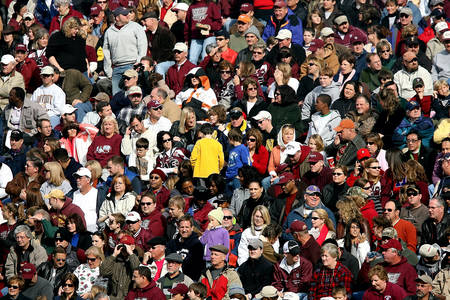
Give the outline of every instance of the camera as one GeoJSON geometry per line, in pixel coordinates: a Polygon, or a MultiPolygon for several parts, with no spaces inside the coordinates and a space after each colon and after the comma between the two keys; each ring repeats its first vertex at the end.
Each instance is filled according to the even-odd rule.
{"type": "Polygon", "coordinates": [[[133,66],[133,68],[138,72],[143,71],[144,69],[144,65],[141,63],[139,63],[133,66]]]}
{"type": "Polygon", "coordinates": [[[125,245],[123,244],[119,244],[117,248],[119,250],[125,249],[125,245]]]}

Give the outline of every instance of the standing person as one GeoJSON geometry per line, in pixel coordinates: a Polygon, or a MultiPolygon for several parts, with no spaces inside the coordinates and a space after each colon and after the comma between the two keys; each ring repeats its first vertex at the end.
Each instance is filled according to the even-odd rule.
{"type": "Polygon", "coordinates": [[[103,46],[104,60],[104,69],[107,76],[112,79],[112,94],[114,95],[120,91],[119,86],[119,82],[124,72],[133,67],[133,65],[146,55],[147,51],[147,39],[145,35],[145,32],[141,26],[128,18],[129,11],[126,8],[120,7],[113,11],[115,22],[105,33],[103,46]]]}
{"type": "Polygon", "coordinates": [[[92,186],[91,181],[92,174],[90,170],[86,168],[81,168],[73,175],[76,179],[77,187],[78,188],[73,195],[73,199],[72,203],[78,206],[83,210],[86,223],[86,227],[88,231],[93,232],[97,231],[97,214],[96,210],[97,204],[97,196],[98,192],[97,189],[92,186]]]}

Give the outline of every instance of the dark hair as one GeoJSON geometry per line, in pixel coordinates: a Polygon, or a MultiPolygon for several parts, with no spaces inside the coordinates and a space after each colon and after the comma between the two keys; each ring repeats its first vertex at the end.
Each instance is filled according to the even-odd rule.
{"type": "Polygon", "coordinates": [[[393,202],[395,206],[395,210],[396,210],[400,211],[402,207],[402,204],[400,203],[401,202],[394,199],[391,199],[389,200],[385,203],[389,202],[393,202]]]}
{"type": "Polygon", "coordinates": [[[14,90],[15,94],[17,98],[21,99],[21,101],[24,101],[25,97],[26,94],[24,89],[20,87],[14,87],[10,90],[14,90]]]}
{"type": "Polygon", "coordinates": [[[186,221],[190,222],[192,228],[193,225],[194,227],[195,222],[192,216],[188,214],[183,215],[181,218],[178,219],[177,223],[179,224],[184,221],[186,221]]]}
{"type": "Polygon", "coordinates": [[[148,281],[151,281],[152,279],[150,268],[149,268],[145,266],[140,266],[134,270],[137,271],[138,271],[139,275],[147,278],[148,281]]]}
{"type": "Polygon", "coordinates": [[[374,224],[375,225],[384,229],[384,228],[391,227],[391,222],[384,216],[377,216],[372,219],[372,220],[374,224]]]}
{"type": "Polygon", "coordinates": [[[86,232],[86,228],[80,215],[75,213],[73,213],[67,217],[67,225],[69,221],[75,224],[76,228],[76,232],[79,233],[86,232]]]}
{"type": "Polygon", "coordinates": [[[60,254],[66,254],[67,256],[67,253],[65,249],[59,246],[57,247],[55,247],[52,253],[53,255],[60,254]]]}
{"type": "Polygon", "coordinates": [[[114,165],[118,165],[122,167],[123,169],[125,166],[125,161],[121,156],[115,155],[108,159],[108,163],[110,160],[114,165]]]}
{"type": "Polygon", "coordinates": [[[352,85],[354,87],[355,93],[355,94],[352,99],[356,100],[356,98],[359,94],[359,86],[358,82],[352,80],[344,83],[340,94],[340,98],[344,98],[344,90],[347,85],[352,85]]]}
{"type": "Polygon", "coordinates": [[[78,291],[79,282],[78,278],[72,273],[66,273],[62,276],[61,285],[64,285],[67,281],[71,281],[74,286],[74,294],[76,294],[77,289],[78,291]]]}
{"type": "Polygon", "coordinates": [[[169,135],[171,139],[173,138],[172,134],[170,132],[166,131],[161,131],[157,133],[157,147],[160,152],[166,151],[164,150],[163,141],[163,136],[165,135],[169,135]]]}
{"type": "Polygon", "coordinates": [[[295,59],[293,55],[292,49],[288,47],[285,46],[280,49],[278,54],[277,57],[277,62],[282,62],[282,59],[285,58],[292,57],[290,65],[292,66],[295,62],[295,59]]]}
{"type": "Polygon", "coordinates": [[[142,115],[138,114],[133,114],[130,117],[130,122],[129,120],[130,125],[131,123],[134,119],[136,119],[140,122],[144,121],[143,120],[143,119],[142,115]]]}
{"type": "Polygon", "coordinates": [[[353,69],[355,66],[356,60],[355,56],[351,53],[347,52],[343,52],[339,57],[339,63],[342,64],[344,60],[348,62],[354,66],[353,69]]]}
{"type": "Polygon", "coordinates": [[[73,129],[77,130],[77,134],[80,130],[79,126],[78,124],[74,122],[70,122],[64,126],[62,130],[62,134],[64,138],[69,138],[69,136],[68,131],[72,129],[73,129]]]}
{"type": "Polygon", "coordinates": [[[381,69],[378,73],[378,79],[381,80],[381,78],[389,78],[391,80],[393,79],[393,75],[392,71],[385,69],[381,69]]]}
{"type": "MultiPolygon", "coordinates": [[[[103,108],[110,105],[110,103],[105,101],[101,101],[96,104],[96,112],[99,113],[103,111],[103,108]]],[[[130,123],[132,119],[130,117],[130,123]]]]}
{"type": "Polygon", "coordinates": [[[26,160],[31,162],[35,168],[38,168],[38,170],[41,170],[43,166],[43,162],[40,158],[36,157],[27,157],[27,159],[26,160]]]}
{"type": "Polygon", "coordinates": [[[332,101],[331,97],[327,94],[320,94],[317,98],[318,101],[323,102],[321,103],[328,105],[326,106],[330,107],[332,101]]]}
{"type": "Polygon", "coordinates": [[[207,290],[206,286],[202,283],[198,282],[194,282],[189,286],[189,290],[192,290],[196,296],[202,299],[205,299],[207,295],[207,290]]]}
{"type": "Polygon", "coordinates": [[[199,131],[203,133],[205,135],[209,135],[213,134],[214,130],[213,126],[209,123],[206,123],[202,124],[199,131]]]}
{"type": "Polygon", "coordinates": [[[243,135],[240,129],[236,128],[233,128],[229,131],[228,136],[229,140],[231,141],[242,142],[243,135]]]}
{"type": "Polygon", "coordinates": [[[238,174],[242,174],[243,180],[243,184],[241,185],[245,188],[247,188],[252,178],[255,178],[259,176],[259,173],[256,168],[252,166],[245,165],[238,169],[238,174]]]}
{"type": "Polygon", "coordinates": [[[263,236],[270,240],[276,238],[281,235],[282,231],[282,227],[279,224],[275,223],[271,223],[264,228],[261,234],[263,236]]]}
{"type": "Polygon", "coordinates": [[[136,142],[136,148],[143,148],[148,149],[149,147],[149,143],[148,139],[144,138],[140,137],[142,138],[139,138],[136,142]]]}
{"type": "Polygon", "coordinates": [[[364,227],[361,219],[357,219],[355,218],[346,224],[344,240],[344,248],[349,252],[351,252],[352,242],[352,237],[350,234],[350,232],[352,224],[357,224],[360,229],[360,232],[363,233],[368,234],[364,231],[364,227]]]}
{"type": "Polygon", "coordinates": [[[206,182],[206,186],[209,188],[212,184],[214,182],[218,190],[218,194],[223,194],[225,190],[226,184],[224,177],[219,174],[211,174],[207,177],[206,182]]]}
{"type": "Polygon", "coordinates": [[[417,136],[418,140],[422,140],[422,136],[421,135],[416,129],[413,129],[407,133],[406,136],[407,137],[412,134],[415,134],[417,136]]]}
{"type": "Polygon", "coordinates": [[[63,148],[58,148],[60,149],[56,149],[53,154],[54,158],[58,161],[65,162],[69,160],[69,158],[67,150],[63,148]]]}

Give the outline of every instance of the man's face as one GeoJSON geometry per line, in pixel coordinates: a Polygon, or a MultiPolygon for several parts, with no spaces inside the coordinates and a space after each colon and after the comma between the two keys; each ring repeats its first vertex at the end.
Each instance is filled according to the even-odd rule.
{"type": "Polygon", "coordinates": [[[322,87],[326,87],[330,85],[332,81],[332,77],[330,77],[326,75],[320,75],[319,78],[319,82],[322,87]]]}
{"type": "Polygon", "coordinates": [[[375,55],[371,56],[369,67],[373,70],[378,71],[380,71],[382,67],[382,65],[380,57],[378,55],[375,55]]]}
{"type": "Polygon", "coordinates": [[[256,44],[258,42],[258,38],[255,34],[251,33],[247,33],[245,36],[245,39],[248,46],[252,46],[256,44]]]}
{"type": "Polygon", "coordinates": [[[169,207],[169,214],[172,218],[176,218],[180,217],[183,213],[183,210],[178,207],[174,205],[170,206],[169,207]]]}
{"type": "Polygon", "coordinates": [[[16,63],[12,62],[8,64],[2,64],[2,71],[4,75],[9,75],[13,70],[15,66],[15,64],[16,63]]]}
{"type": "Polygon", "coordinates": [[[26,59],[27,55],[28,54],[24,51],[16,51],[15,56],[15,58],[18,63],[22,62],[26,59]]]}
{"type": "Polygon", "coordinates": [[[108,161],[107,164],[107,168],[109,171],[111,176],[114,176],[119,174],[121,170],[120,165],[116,164],[115,165],[112,161],[108,161]]]}
{"type": "Polygon", "coordinates": [[[264,250],[258,247],[257,249],[252,248],[254,247],[249,247],[249,254],[250,258],[255,259],[259,259],[262,255],[263,251],[264,250]]]}
{"type": "Polygon", "coordinates": [[[72,123],[76,121],[76,116],[75,112],[71,112],[73,113],[69,113],[62,115],[62,116],[66,123],[72,122],[72,123]]]}
{"type": "MultiPolygon", "coordinates": [[[[439,219],[443,216],[444,212],[444,207],[439,204],[438,200],[434,199],[432,199],[429,203],[428,209],[429,211],[430,218],[435,219],[439,219]]],[[[450,165],[450,162],[446,161],[447,164],[450,165]]]]}
{"type": "Polygon", "coordinates": [[[148,215],[155,210],[156,206],[156,202],[154,202],[152,198],[148,197],[143,197],[141,200],[140,204],[142,212],[146,215],[148,215]]]}
{"type": "Polygon", "coordinates": [[[442,142],[441,146],[441,150],[443,154],[450,153],[450,141],[445,141],[443,142],[442,142]]]}
{"type": "Polygon", "coordinates": [[[305,199],[306,204],[311,207],[315,207],[319,205],[321,201],[320,200],[320,195],[319,193],[309,194],[305,193],[304,197],[305,199]]]}
{"type": "Polygon", "coordinates": [[[130,99],[130,100],[133,107],[134,107],[138,106],[141,102],[142,98],[142,94],[132,94],[127,97],[130,99]]]}
{"type": "Polygon", "coordinates": [[[223,264],[226,258],[226,255],[220,252],[216,251],[211,251],[211,262],[212,266],[219,266],[223,264]]]}
{"type": "Polygon", "coordinates": [[[411,134],[407,136],[406,141],[407,146],[410,151],[413,152],[418,150],[421,144],[421,140],[419,140],[416,134],[411,134]]]}
{"type": "Polygon", "coordinates": [[[145,282],[145,277],[141,276],[137,270],[136,269],[133,273],[132,279],[138,287],[143,287],[146,281],[145,282]]]}
{"type": "Polygon", "coordinates": [[[274,15],[276,19],[280,21],[284,19],[287,14],[288,10],[288,8],[286,7],[275,7],[274,10],[274,15]]]}
{"type": "Polygon", "coordinates": [[[67,248],[69,244],[69,242],[65,240],[61,239],[56,239],[55,242],[55,246],[57,247],[61,247],[65,249],[67,249],[67,248]]]}
{"type": "Polygon", "coordinates": [[[16,151],[20,150],[23,144],[23,139],[16,140],[14,139],[10,139],[11,149],[16,151]]]}
{"type": "Polygon", "coordinates": [[[285,47],[289,47],[291,44],[291,39],[289,38],[285,38],[287,39],[279,40],[278,39],[278,44],[279,48],[285,47]]]}
{"type": "Polygon", "coordinates": [[[162,106],[155,108],[151,108],[150,111],[150,116],[152,119],[159,120],[161,118],[162,114],[162,106]]]}
{"type": "Polygon", "coordinates": [[[39,170],[37,167],[35,167],[31,161],[27,161],[25,167],[25,173],[29,176],[31,177],[37,174],[39,170]]]}
{"type": "Polygon", "coordinates": [[[349,141],[352,140],[354,130],[349,128],[343,128],[340,134],[340,138],[345,141],[349,141]]]}
{"type": "Polygon", "coordinates": [[[384,211],[384,215],[388,220],[392,222],[398,219],[399,212],[395,209],[395,205],[394,202],[390,201],[389,201],[385,204],[384,211]]]}
{"type": "Polygon", "coordinates": [[[301,156],[301,152],[300,150],[298,151],[293,155],[288,155],[289,161],[290,159],[291,164],[295,164],[299,162],[301,156]]]}
{"type": "Polygon", "coordinates": [[[395,263],[398,257],[398,254],[396,249],[395,249],[389,248],[391,249],[384,249],[382,253],[383,255],[383,257],[386,263],[391,264],[395,263]]]}
{"type": "Polygon", "coordinates": [[[251,23],[247,23],[242,21],[237,21],[237,25],[238,31],[239,33],[243,34],[248,30],[251,25],[251,23]]]}
{"type": "Polygon", "coordinates": [[[163,245],[153,245],[149,250],[152,255],[152,258],[156,260],[160,260],[164,255],[165,251],[165,246],[163,245]]]}
{"type": "Polygon", "coordinates": [[[295,184],[294,180],[291,180],[282,185],[282,189],[284,193],[290,195],[294,189],[295,185],[295,184]]]}
{"type": "MultiPolygon", "coordinates": [[[[268,124],[270,124],[270,120],[266,119],[262,119],[258,121],[258,127],[259,127],[261,131],[266,131],[268,127],[268,124]]],[[[449,149],[450,151],[450,147],[449,145],[449,149]]],[[[450,143],[449,144],[450,146],[450,143]]]]}
{"type": "Polygon", "coordinates": [[[417,44],[411,44],[406,46],[406,50],[409,51],[413,52],[414,54],[418,55],[419,51],[419,43],[415,43],[417,44]]]}
{"type": "Polygon", "coordinates": [[[217,36],[216,39],[217,44],[219,48],[221,48],[227,45],[229,41],[229,39],[227,39],[223,36],[217,36]]]}
{"type": "Polygon", "coordinates": [[[418,61],[416,56],[417,55],[410,51],[408,52],[406,52],[403,56],[403,63],[406,70],[407,71],[412,73],[418,69],[418,61]]]}
{"type": "Polygon", "coordinates": [[[328,11],[333,9],[335,4],[335,1],[331,0],[324,0],[323,2],[323,6],[324,10],[328,11]]]}
{"type": "Polygon", "coordinates": [[[406,194],[407,196],[408,203],[413,207],[415,207],[420,204],[422,196],[420,193],[415,190],[414,190],[410,189],[412,190],[407,190],[406,194]]]}
{"type": "Polygon", "coordinates": [[[231,121],[231,126],[234,128],[238,128],[242,125],[243,119],[244,119],[242,115],[240,117],[236,119],[232,118],[231,121]]]}
{"type": "Polygon", "coordinates": [[[138,232],[141,226],[142,222],[143,221],[136,221],[130,222],[132,221],[127,221],[126,223],[128,226],[128,230],[132,233],[134,234],[138,232]]]}
{"type": "Polygon", "coordinates": [[[225,210],[223,210],[224,216],[222,223],[223,227],[227,229],[232,227],[233,225],[233,216],[231,211],[227,209],[225,210]]]}
{"type": "Polygon", "coordinates": [[[361,115],[364,114],[369,111],[370,107],[370,104],[364,99],[360,97],[356,99],[356,107],[357,113],[361,115]]]}
{"type": "Polygon", "coordinates": [[[76,181],[78,190],[79,189],[81,189],[89,185],[90,183],[90,178],[89,178],[85,176],[77,176],[76,181]]]}
{"type": "Polygon", "coordinates": [[[136,76],[131,77],[125,76],[123,76],[124,82],[123,80],[125,88],[127,89],[133,86],[135,86],[137,85],[138,77],[136,76]]]}
{"type": "Polygon", "coordinates": [[[353,53],[357,54],[361,54],[363,52],[364,48],[364,43],[360,42],[354,42],[356,43],[352,43],[352,47],[353,53]]]}
{"type": "Polygon", "coordinates": [[[130,122],[130,127],[136,132],[140,134],[142,134],[144,130],[144,127],[142,122],[135,118],[130,122]]]}
{"type": "Polygon", "coordinates": [[[57,253],[53,255],[53,261],[56,268],[62,268],[65,264],[67,255],[63,253],[57,253]]]}
{"type": "Polygon", "coordinates": [[[443,41],[446,51],[450,52],[450,39],[445,40],[443,41]]]}
{"type": "Polygon", "coordinates": [[[41,126],[42,127],[38,127],[38,131],[45,137],[49,137],[51,134],[52,130],[51,123],[48,121],[42,121],[41,126]]]}
{"type": "Polygon", "coordinates": [[[416,283],[416,288],[417,288],[416,293],[417,297],[422,299],[423,298],[428,296],[432,290],[432,285],[421,281],[417,282],[416,283]]]}
{"type": "Polygon", "coordinates": [[[52,84],[53,82],[53,75],[43,74],[41,76],[42,82],[44,86],[48,86],[52,84]]]}
{"type": "Polygon", "coordinates": [[[179,51],[180,50],[175,50],[173,51],[174,55],[174,59],[176,63],[181,63],[185,60],[187,56],[187,52],[179,51]]]}
{"type": "Polygon", "coordinates": [[[144,22],[144,26],[145,26],[147,30],[151,31],[155,31],[157,28],[158,24],[158,20],[154,18],[147,18],[142,22],[144,22]]]}
{"type": "Polygon", "coordinates": [[[24,248],[24,247],[28,247],[30,243],[30,238],[27,237],[25,233],[26,232],[18,232],[15,237],[17,242],[18,246],[24,248]]]}
{"type": "Polygon", "coordinates": [[[113,115],[112,114],[112,110],[110,105],[106,105],[108,106],[103,107],[101,112],[99,114],[101,118],[105,118],[105,117],[113,115]]]}
{"type": "Polygon", "coordinates": [[[186,239],[186,238],[190,237],[193,231],[193,227],[191,223],[188,221],[181,221],[179,225],[179,232],[182,238],[186,239]]]}
{"type": "Polygon", "coordinates": [[[403,27],[407,25],[411,24],[412,20],[412,16],[410,16],[407,14],[401,13],[400,16],[400,22],[403,27]]]}
{"type": "Polygon", "coordinates": [[[341,24],[337,26],[338,31],[342,33],[347,33],[349,29],[349,25],[348,22],[345,22],[341,23],[341,24]]]}
{"type": "Polygon", "coordinates": [[[169,274],[173,274],[177,273],[180,269],[182,265],[181,263],[171,261],[167,261],[167,269],[169,274]]]}
{"type": "Polygon", "coordinates": [[[311,162],[310,165],[311,172],[315,173],[319,173],[322,169],[323,165],[323,161],[321,160],[320,160],[316,162],[311,162]]]}

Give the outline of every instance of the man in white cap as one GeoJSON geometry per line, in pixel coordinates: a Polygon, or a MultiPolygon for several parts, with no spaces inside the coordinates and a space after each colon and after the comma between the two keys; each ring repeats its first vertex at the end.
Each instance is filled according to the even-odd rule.
{"type": "Polygon", "coordinates": [[[425,53],[428,58],[432,61],[436,54],[444,50],[445,48],[442,38],[444,32],[448,30],[448,25],[446,21],[439,21],[438,23],[434,24],[433,24],[432,28],[434,28],[435,36],[431,39],[429,40],[427,44],[427,48],[425,53]]]}
{"type": "Polygon", "coordinates": [[[290,141],[286,146],[285,150],[287,155],[286,162],[290,167],[295,179],[300,179],[304,174],[310,170],[310,166],[308,162],[311,151],[311,147],[301,145],[301,143],[294,141],[290,141]]]}
{"type": "Polygon", "coordinates": [[[450,31],[445,31],[442,35],[442,39],[445,49],[442,51],[436,54],[433,60],[432,72],[431,73],[433,81],[440,79],[446,80],[447,81],[450,77],[450,64],[448,63],[450,58],[450,31]]]}
{"type": "Polygon", "coordinates": [[[274,299],[279,300],[283,299],[279,296],[278,290],[274,287],[270,285],[266,286],[264,286],[261,290],[255,297],[257,299],[264,299],[262,298],[269,299],[274,299]]]}
{"type": "Polygon", "coordinates": [[[356,35],[361,37],[361,41],[365,44],[367,43],[367,36],[365,32],[360,29],[349,24],[348,18],[344,15],[339,15],[333,20],[336,30],[334,34],[335,43],[341,44],[351,49],[351,37],[356,35]]]}
{"type": "Polygon", "coordinates": [[[175,44],[173,49],[175,64],[170,67],[167,72],[165,80],[170,89],[171,89],[177,94],[182,90],[184,82],[185,77],[188,72],[197,66],[187,60],[188,46],[184,43],[179,42],[175,44]]]}
{"type": "Polygon", "coordinates": [[[185,3],[181,2],[177,2],[172,8],[172,11],[176,12],[177,20],[176,22],[172,24],[171,31],[174,35],[176,39],[176,42],[184,42],[184,27],[187,11],[189,7],[189,5],[185,3]]]}
{"type": "Polygon", "coordinates": [[[2,67],[0,81],[0,109],[4,109],[9,102],[9,93],[13,87],[19,87],[25,90],[25,84],[23,76],[15,70],[16,62],[14,57],[10,54],[6,54],[1,57],[1,61],[2,67]]]}
{"type": "Polygon", "coordinates": [[[131,115],[138,115],[144,118],[147,110],[146,104],[142,101],[143,97],[142,89],[138,86],[133,86],[126,92],[129,102],[130,100],[130,105],[123,107],[116,118],[121,120],[127,124],[129,124],[131,115]]]}
{"type": "Polygon", "coordinates": [[[306,53],[303,47],[296,43],[293,39],[293,33],[288,29],[281,29],[275,37],[278,41],[278,46],[273,47],[267,56],[267,59],[271,64],[276,65],[279,53],[281,48],[285,47],[290,48],[293,56],[298,64],[301,65],[306,57],[306,53]]]}
{"type": "Polygon", "coordinates": [[[112,94],[115,95],[119,90],[119,82],[123,73],[127,70],[133,67],[135,63],[139,62],[142,57],[146,55],[147,51],[147,40],[144,29],[141,25],[131,21],[128,15],[130,13],[126,8],[120,7],[112,11],[115,19],[115,24],[109,27],[106,31],[104,37],[103,49],[104,57],[104,68],[106,76],[112,79],[112,94]]]}
{"type": "Polygon", "coordinates": [[[61,115],[66,101],[66,95],[60,87],[53,83],[53,77],[55,72],[52,66],[45,66],[41,71],[40,76],[41,74],[42,84],[39,88],[34,91],[32,96],[31,101],[39,104],[45,108],[49,117],[52,127],[55,128],[60,122],[61,115]]]}
{"type": "Polygon", "coordinates": [[[272,117],[270,113],[268,111],[262,110],[257,115],[252,118],[256,120],[257,124],[263,135],[263,143],[266,148],[270,151],[277,145],[277,133],[275,128],[273,127],[272,122],[272,117]]]}
{"type": "Polygon", "coordinates": [[[97,196],[98,192],[97,189],[92,186],[91,181],[91,171],[88,169],[83,167],[78,169],[79,170],[72,175],[76,178],[77,186],[78,190],[75,191],[73,195],[73,199],[72,203],[78,206],[83,210],[86,223],[86,227],[87,231],[94,232],[97,230],[97,214],[96,210],[97,204],[97,196]]]}

